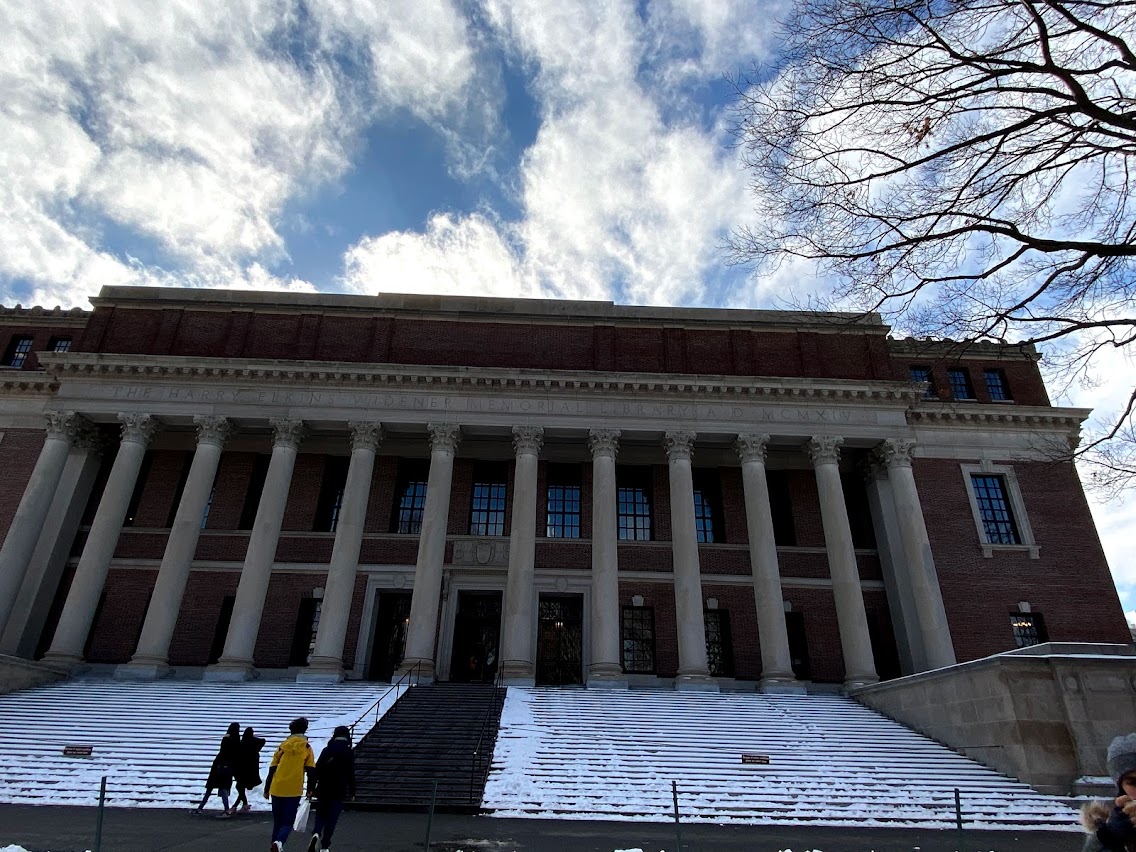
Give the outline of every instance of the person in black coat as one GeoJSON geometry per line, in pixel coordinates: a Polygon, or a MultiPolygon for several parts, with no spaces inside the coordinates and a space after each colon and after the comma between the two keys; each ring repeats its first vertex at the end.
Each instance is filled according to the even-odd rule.
{"type": "Polygon", "coordinates": [[[234,721],[228,728],[226,735],[222,738],[218,752],[212,763],[206,784],[205,793],[195,812],[201,814],[214,788],[218,791],[223,803],[222,817],[227,817],[232,815],[229,805],[229,793],[233,779],[234,769],[239,758],[240,725],[234,721]]]}
{"type": "Polygon", "coordinates": [[[355,784],[354,756],[349,727],[340,726],[335,729],[332,739],[322,751],[316,763],[313,795],[316,815],[313,835],[308,847],[308,852],[318,852],[330,849],[330,842],[345,801],[354,796],[355,784]]]}
{"type": "Polygon", "coordinates": [[[240,741],[237,760],[234,770],[234,778],[238,795],[233,807],[233,813],[237,813],[238,807],[242,813],[249,811],[250,807],[245,791],[255,788],[261,784],[262,780],[259,769],[260,763],[260,752],[266,743],[265,739],[256,737],[253,727],[249,727],[244,730],[244,734],[240,741]]]}

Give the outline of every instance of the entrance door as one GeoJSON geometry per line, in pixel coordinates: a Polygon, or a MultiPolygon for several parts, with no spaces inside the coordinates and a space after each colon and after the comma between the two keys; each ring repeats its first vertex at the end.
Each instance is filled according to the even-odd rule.
{"type": "Polygon", "coordinates": [[[787,630],[792,669],[797,679],[804,681],[811,680],[811,669],[805,625],[804,613],[795,611],[785,612],[787,630]]]}
{"type": "Polygon", "coordinates": [[[460,591],[454,629],[452,658],[449,679],[454,682],[479,683],[492,683],[495,679],[498,665],[502,596],[501,591],[460,591]]]}
{"type": "Polygon", "coordinates": [[[583,600],[582,595],[541,595],[539,599],[536,681],[537,685],[560,685],[579,684],[583,683],[582,662],[582,622],[583,600]]]}
{"type": "Polygon", "coordinates": [[[373,625],[371,650],[366,676],[368,680],[388,682],[403,661],[411,603],[411,592],[376,592],[377,600],[373,625]]]}

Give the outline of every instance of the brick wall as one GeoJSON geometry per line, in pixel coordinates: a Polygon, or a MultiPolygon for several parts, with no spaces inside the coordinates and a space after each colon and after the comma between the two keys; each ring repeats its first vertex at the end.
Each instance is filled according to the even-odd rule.
{"type": "Polygon", "coordinates": [[[45,432],[41,430],[13,430],[3,430],[3,435],[0,439],[0,468],[3,472],[3,485],[0,489],[0,542],[5,536],[18,507],[45,440],[45,432]]]}

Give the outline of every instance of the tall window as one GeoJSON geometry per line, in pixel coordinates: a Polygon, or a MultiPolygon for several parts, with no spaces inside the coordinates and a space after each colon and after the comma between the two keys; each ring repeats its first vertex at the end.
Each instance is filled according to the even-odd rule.
{"type": "Polygon", "coordinates": [[[556,464],[548,464],[547,469],[547,514],[546,535],[550,538],[580,538],[581,514],[581,496],[580,469],[578,465],[556,464]]]}
{"type": "Polygon", "coordinates": [[[988,543],[993,544],[1021,544],[1021,539],[1008,498],[1005,480],[1003,476],[972,474],[972,483],[976,500],[988,543]]]}
{"type": "Polygon", "coordinates": [[[1025,647],[1045,643],[1048,639],[1042,614],[1034,612],[1029,613],[1013,612],[1010,616],[1012,630],[1017,648],[1025,647]]]}
{"type": "Polygon", "coordinates": [[[506,492],[507,486],[507,466],[498,464],[479,464],[475,466],[470,523],[470,534],[484,536],[504,536],[506,492]]]}
{"type": "Polygon", "coordinates": [[[173,497],[167,516],[165,527],[172,528],[176,517],[177,511],[181,501],[191,468],[194,454],[192,451],[184,452],[178,480],[175,486],[173,497]]]}
{"type": "Polygon", "coordinates": [[[400,459],[398,463],[398,472],[396,490],[397,504],[391,527],[392,532],[402,534],[420,534],[425,507],[429,470],[429,461],[400,459]]]}
{"type": "Polygon", "coordinates": [[[332,532],[336,530],[345,490],[349,463],[349,459],[341,456],[325,456],[325,463],[312,531],[332,532]]]}
{"type": "Polygon", "coordinates": [[[623,668],[626,673],[636,673],[651,674],[655,673],[655,645],[654,612],[652,607],[624,606],[622,610],[623,658],[623,668]]]}
{"type": "Polygon", "coordinates": [[[721,514],[720,483],[716,471],[704,470],[695,470],[693,479],[694,485],[694,504],[697,541],[701,543],[725,542],[721,514]]]}
{"type": "Polygon", "coordinates": [[[71,351],[72,338],[68,337],[53,337],[49,343],[49,352],[65,353],[71,351]]]}
{"type": "MultiPolygon", "coordinates": [[[[137,513],[141,504],[146,484],[148,480],[153,459],[153,453],[148,450],[144,455],[130,500],[124,520],[124,526],[134,526],[137,513]]],[[[173,525],[171,521],[167,526],[173,525]]],[[[176,512],[176,503],[174,511],[176,512]]]]}
{"type": "Polygon", "coordinates": [[[617,472],[617,482],[618,536],[619,540],[640,541],[652,540],[651,507],[652,476],[650,467],[618,467],[617,472]]]}
{"type": "Polygon", "coordinates": [[[200,525],[200,529],[205,530],[215,495],[215,487],[212,487],[211,489],[205,506],[203,512],[200,525]]]}
{"type": "Polygon", "coordinates": [[[256,515],[263,492],[271,457],[266,454],[256,454],[250,474],[249,484],[245,494],[238,526],[239,530],[252,530],[256,515]]]}
{"type": "Polygon", "coordinates": [[[923,397],[931,399],[937,398],[933,384],[931,368],[926,366],[913,366],[910,367],[910,377],[912,382],[917,383],[926,383],[927,385],[923,392],[923,397]]]}
{"type": "Polygon", "coordinates": [[[767,470],[767,481],[775,542],[777,546],[787,547],[796,545],[795,530],[788,472],[781,470],[767,470]]]}
{"type": "Polygon", "coordinates": [[[974,391],[970,381],[969,372],[965,369],[951,369],[947,371],[948,378],[953,398],[966,400],[975,399],[974,391]]]}
{"type": "Polygon", "coordinates": [[[1012,398],[1004,370],[997,368],[984,369],[985,384],[991,401],[1007,401],[1012,400],[1012,398]]]}
{"type": "Polygon", "coordinates": [[[2,366],[14,368],[19,368],[23,367],[32,349],[34,339],[30,336],[14,336],[6,349],[2,366]]]}
{"type": "Polygon", "coordinates": [[[322,598],[304,597],[300,601],[289,658],[289,665],[294,666],[305,665],[310,662],[314,650],[322,609],[322,598]]]}
{"type": "Polygon", "coordinates": [[[706,609],[704,613],[708,666],[711,675],[721,677],[731,677],[733,673],[732,664],[732,645],[730,635],[728,612],[720,609],[706,609]]]}

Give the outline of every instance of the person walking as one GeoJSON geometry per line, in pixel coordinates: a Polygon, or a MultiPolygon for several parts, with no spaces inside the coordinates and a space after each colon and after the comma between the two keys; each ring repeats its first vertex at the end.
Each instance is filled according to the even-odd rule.
{"type": "Polygon", "coordinates": [[[234,770],[234,778],[238,795],[233,807],[233,813],[241,812],[246,813],[251,809],[245,792],[260,785],[262,781],[259,769],[260,752],[265,744],[265,739],[256,737],[253,727],[247,727],[240,741],[237,761],[234,770]]]}
{"type": "Polygon", "coordinates": [[[309,843],[308,852],[328,852],[334,831],[346,800],[353,797],[355,789],[354,757],[350,729],[346,726],[338,726],[316,763],[314,793],[316,815],[313,835],[309,843]]]}
{"type": "Polygon", "coordinates": [[[231,816],[234,811],[229,810],[229,794],[233,779],[234,768],[239,757],[240,727],[238,723],[234,722],[228,727],[226,735],[222,738],[218,752],[213,761],[207,778],[204,796],[194,813],[202,814],[214,788],[218,791],[223,803],[223,810],[219,817],[224,818],[231,816]]]}
{"type": "Polygon", "coordinates": [[[271,761],[265,785],[264,796],[272,799],[273,825],[271,852],[282,852],[293,825],[301,797],[304,793],[306,776],[309,797],[313,789],[315,763],[313,751],[305,735],[308,727],[308,720],[302,717],[292,720],[289,726],[290,735],[278,746],[271,761]]]}

